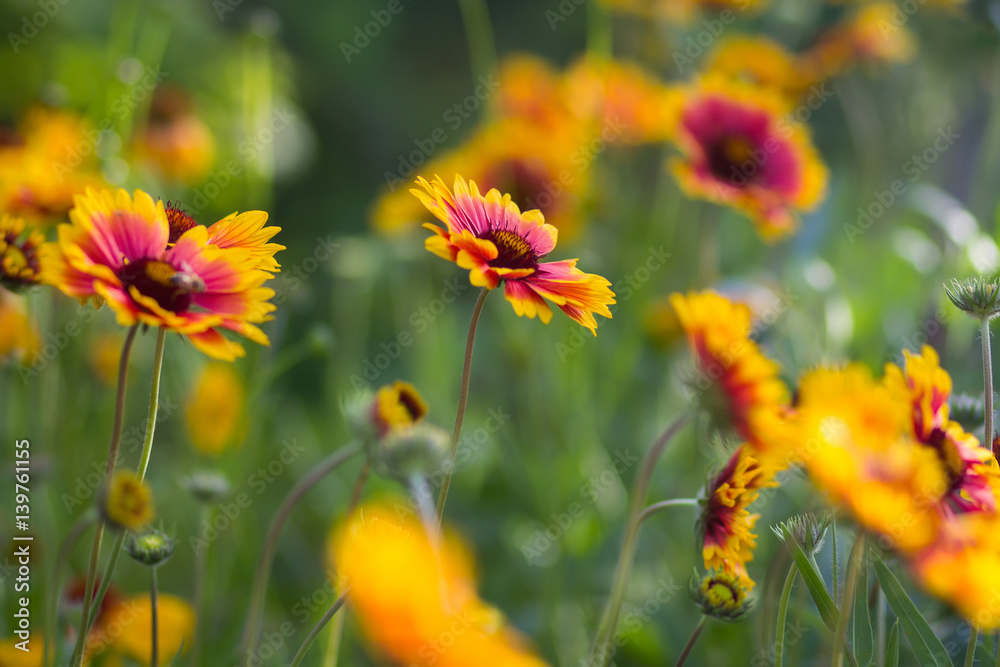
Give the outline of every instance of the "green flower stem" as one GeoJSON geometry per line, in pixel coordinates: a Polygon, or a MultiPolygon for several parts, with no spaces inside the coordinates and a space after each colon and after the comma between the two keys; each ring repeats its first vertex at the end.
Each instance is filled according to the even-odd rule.
{"type": "Polygon", "coordinates": [[[159,656],[158,651],[158,600],[157,569],[155,566],[150,568],[151,572],[151,588],[150,592],[151,610],[151,656],[150,667],[158,667],[159,656]]]}
{"type": "Polygon", "coordinates": [[[485,0],[459,0],[459,6],[469,47],[470,62],[473,73],[473,85],[479,85],[479,77],[489,77],[496,69],[496,52],[488,8],[485,0]]]}
{"type": "Polygon", "coordinates": [[[989,327],[989,319],[984,317],[981,321],[981,336],[984,373],[984,412],[985,422],[983,446],[987,448],[992,448],[993,432],[993,390],[991,348],[991,339],[989,327]]]}
{"type": "Polygon", "coordinates": [[[651,505],[644,509],[637,519],[637,523],[641,525],[646,519],[653,515],[663,511],[671,507],[680,506],[698,506],[698,500],[694,498],[685,498],[681,499],[674,499],[662,501],[651,505]]]}
{"type": "Polygon", "coordinates": [[[631,496],[626,530],[621,551],[616,568],[611,591],[596,635],[589,662],[590,667],[607,667],[610,657],[606,649],[615,632],[629,577],[635,554],[636,540],[644,512],[642,508],[655,465],[668,444],[676,434],[687,422],[689,415],[682,415],[669,426],[649,451],[638,472],[631,496]]]}
{"type": "Polygon", "coordinates": [[[348,588],[341,595],[332,606],[309,633],[290,665],[290,667],[298,667],[301,663],[310,646],[318,635],[326,625],[346,602],[350,589],[348,588]]]}
{"type": "Polygon", "coordinates": [[[846,638],[847,623],[850,618],[853,607],[857,576],[864,559],[866,536],[865,532],[860,532],[856,537],[849,557],[840,614],[835,632],[833,658],[832,663],[834,667],[842,667],[843,663],[846,638]]]}
{"type": "Polygon", "coordinates": [[[432,543],[437,543],[440,531],[439,525],[436,519],[435,508],[432,502],[432,491],[425,476],[421,473],[413,473],[408,480],[408,485],[410,492],[416,503],[420,518],[426,532],[432,543]]]}
{"type": "Polygon", "coordinates": [[[587,8],[588,15],[587,38],[587,51],[589,55],[600,57],[611,57],[613,50],[613,15],[611,9],[601,2],[589,2],[587,8]]]}
{"type": "Polygon", "coordinates": [[[778,611],[776,622],[775,641],[775,660],[774,667],[782,667],[785,647],[785,629],[790,596],[794,581],[798,572],[797,567],[793,561],[786,577],[780,596],[778,611]]]}
{"type": "Polygon", "coordinates": [[[998,632],[997,654],[997,656],[996,667],[1000,667],[1000,632],[998,632]]]}
{"type": "Polygon", "coordinates": [[[876,579],[874,583],[877,591],[876,617],[877,653],[877,664],[884,664],[887,638],[886,630],[887,610],[887,603],[884,592],[881,587],[880,582],[876,579]]]}
{"type": "Polygon", "coordinates": [[[256,650],[260,623],[270,570],[276,550],[281,531],[290,513],[300,499],[324,477],[361,450],[360,444],[350,443],[322,460],[304,477],[296,484],[283,500],[270,524],[257,567],[251,590],[250,605],[243,638],[244,653],[251,656],[256,650]]]}
{"type": "Polygon", "coordinates": [[[439,494],[437,505],[437,512],[438,523],[442,520],[456,461],[458,445],[467,404],[471,371],[471,367],[475,337],[479,319],[486,299],[490,290],[484,287],[480,293],[474,308],[468,333],[458,407],[452,436],[449,459],[446,465],[445,474],[439,494]]]}
{"type": "Polygon", "coordinates": [[[836,521],[831,522],[832,540],[832,596],[835,602],[839,597],[839,579],[838,556],[838,545],[836,527],[836,521]]]}
{"type": "Polygon", "coordinates": [[[682,667],[687,658],[710,617],[703,615],[690,636],[675,664],[675,667],[682,667]]]}
{"type": "MultiPolygon", "coordinates": [[[[114,475],[118,460],[123,425],[128,366],[131,352],[138,329],[138,325],[132,325],[123,344],[119,367],[115,411],[112,434],[104,475],[105,483],[114,475]]],[[[86,576],[82,609],[82,621],[70,663],[71,667],[78,667],[82,665],[85,642],[90,627],[88,622],[94,602],[93,593],[104,532],[104,522],[99,522],[96,527],[86,576]]],[[[101,605],[98,599],[95,606],[101,605]]]]}
{"type": "Polygon", "coordinates": [[[63,541],[57,553],[50,582],[52,588],[44,624],[45,631],[43,649],[43,666],[48,667],[50,655],[55,663],[55,646],[57,613],[61,589],[61,579],[62,571],[74,546],[83,534],[98,518],[97,513],[91,508],[80,516],[63,541]]]}
{"type": "Polygon", "coordinates": [[[976,647],[978,642],[978,628],[973,625],[970,628],[970,635],[967,646],[964,663],[963,662],[964,667],[972,667],[974,663],[976,647]]]}

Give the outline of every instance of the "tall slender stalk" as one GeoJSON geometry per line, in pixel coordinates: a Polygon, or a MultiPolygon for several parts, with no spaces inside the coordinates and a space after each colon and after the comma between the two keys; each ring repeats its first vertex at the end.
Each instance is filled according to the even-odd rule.
{"type": "MultiPolygon", "coordinates": [[[[104,481],[107,482],[114,474],[118,460],[124,418],[125,396],[129,359],[139,325],[135,325],[130,328],[123,345],[119,366],[115,410],[110,447],[105,468],[104,481]]],[[[93,596],[104,531],[104,522],[98,522],[95,530],[85,582],[80,631],[77,637],[70,663],[73,667],[78,667],[82,664],[84,648],[89,628],[89,619],[94,602],[93,596]]]]}
{"type": "Polygon", "coordinates": [[[858,574],[863,562],[867,535],[861,531],[856,537],[850,554],[847,572],[845,578],[843,597],[840,615],[835,632],[833,658],[832,662],[834,667],[842,667],[845,649],[847,624],[850,619],[858,574]]]}
{"type": "Polygon", "coordinates": [[[450,453],[437,503],[437,513],[438,523],[442,520],[457,456],[458,445],[467,404],[471,371],[471,367],[475,337],[479,319],[486,299],[490,291],[488,288],[483,288],[474,307],[467,338],[463,371],[456,417],[451,442],[450,453]]]}
{"type": "Polygon", "coordinates": [[[709,619],[709,616],[703,615],[696,626],[684,647],[675,664],[675,667],[682,667],[698,639],[709,619]]]}
{"type": "Polygon", "coordinates": [[[785,629],[790,596],[794,581],[798,573],[797,567],[793,561],[786,577],[780,596],[776,622],[775,641],[775,658],[774,667],[782,667],[785,648],[785,629]]]}
{"type": "Polygon", "coordinates": [[[975,657],[975,653],[978,641],[978,628],[973,624],[970,628],[970,635],[967,646],[963,667],[971,667],[974,665],[975,657]]]}
{"type": "Polygon", "coordinates": [[[80,516],[63,541],[57,553],[50,582],[51,592],[46,613],[44,626],[45,630],[43,648],[43,666],[48,667],[50,656],[55,660],[54,647],[56,636],[56,619],[61,590],[61,581],[62,571],[74,546],[83,534],[98,518],[96,513],[92,508],[80,516]]]}
{"type": "MultiPolygon", "coordinates": [[[[983,446],[992,450],[993,430],[993,387],[991,349],[991,336],[989,326],[989,316],[982,316],[980,322],[981,344],[982,349],[984,384],[984,433],[983,446]]],[[[967,651],[965,663],[967,667],[971,667],[973,663],[976,644],[978,640],[978,627],[973,625],[970,630],[969,648],[967,651]]],[[[1000,666],[1000,648],[998,648],[997,666],[1000,666]]]]}
{"type": "Polygon", "coordinates": [[[281,531],[291,511],[302,497],[330,472],[359,452],[361,448],[358,444],[350,443],[319,462],[306,476],[302,478],[284,498],[269,527],[258,563],[252,586],[250,606],[246,622],[242,644],[245,652],[249,656],[255,652],[260,621],[270,570],[276,550],[281,531]]]}
{"type": "Polygon", "coordinates": [[[645,498],[655,465],[671,440],[687,421],[689,415],[681,415],[664,432],[649,451],[638,472],[631,496],[626,530],[609,598],[602,617],[591,653],[589,664],[592,667],[606,667],[610,659],[607,647],[615,631],[634,558],[637,538],[642,517],[645,498]]]}
{"type": "Polygon", "coordinates": [[[348,587],[341,595],[332,606],[309,633],[299,650],[294,657],[290,667],[298,667],[301,663],[305,655],[315,639],[326,625],[346,602],[350,590],[348,587]]]}

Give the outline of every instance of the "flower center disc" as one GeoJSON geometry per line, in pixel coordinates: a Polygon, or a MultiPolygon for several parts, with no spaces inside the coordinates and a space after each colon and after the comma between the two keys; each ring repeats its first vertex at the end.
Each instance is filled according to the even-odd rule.
{"type": "Polygon", "coordinates": [[[493,242],[497,249],[499,255],[490,262],[490,266],[515,269],[528,268],[537,268],[537,259],[531,245],[523,238],[514,232],[506,230],[492,230],[482,237],[493,242]]]}
{"type": "Polygon", "coordinates": [[[160,260],[142,259],[126,265],[121,269],[120,277],[126,288],[134,286],[142,295],[155,299],[162,308],[174,312],[180,312],[188,309],[191,302],[190,291],[172,279],[178,272],[169,264],[160,260]]]}
{"type": "Polygon", "coordinates": [[[721,138],[708,152],[707,158],[711,172],[721,180],[727,180],[737,187],[750,181],[759,170],[760,165],[756,165],[754,157],[754,147],[746,138],[736,135],[731,135],[721,138]],[[749,175],[744,166],[752,165],[749,175]]]}

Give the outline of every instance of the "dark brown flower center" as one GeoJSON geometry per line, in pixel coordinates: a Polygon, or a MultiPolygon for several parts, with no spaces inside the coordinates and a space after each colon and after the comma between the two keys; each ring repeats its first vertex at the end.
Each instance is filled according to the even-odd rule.
{"type": "Polygon", "coordinates": [[[936,452],[944,468],[948,478],[948,493],[952,492],[961,485],[965,474],[965,464],[956,446],[942,429],[934,428],[928,438],[928,443],[936,452]]]}
{"type": "Polygon", "coordinates": [[[187,311],[191,304],[191,293],[204,291],[204,287],[198,278],[177,271],[167,262],[151,259],[142,259],[125,265],[120,272],[120,278],[126,288],[134,287],[143,295],[154,299],[163,309],[175,312],[187,311]]]}
{"type": "Polygon", "coordinates": [[[39,246],[37,240],[30,235],[25,237],[9,230],[6,234],[0,234],[0,278],[7,287],[16,290],[35,283],[40,269],[40,262],[37,251],[39,246]]]}
{"type": "Polygon", "coordinates": [[[748,184],[759,171],[759,165],[754,165],[754,146],[745,137],[738,135],[728,135],[722,137],[713,145],[708,148],[706,156],[709,169],[719,180],[727,181],[736,187],[748,184]]]}
{"type": "Polygon", "coordinates": [[[169,226],[169,237],[168,242],[172,244],[177,242],[182,235],[187,231],[198,224],[195,220],[182,209],[176,206],[171,202],[167,202],[165,209],[169,226]]]}
{"type": "Polygon", "coordinates": [[[490,262],[490,266],[515,269],[522,269],[527,268],[536,269],[538,265],[537,258],[529,242],[511,230],[491,230],[481,237],[492,242],[497,248],[498,256],[490,262]]]}

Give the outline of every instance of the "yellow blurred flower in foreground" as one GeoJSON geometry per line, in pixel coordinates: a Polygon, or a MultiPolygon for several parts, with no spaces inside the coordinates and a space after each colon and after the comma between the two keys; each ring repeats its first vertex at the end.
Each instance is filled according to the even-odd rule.
{"type": "MultiPolygon", "coordinates": [[[[350,605],[357,615],[364,634],[379,652],[395,662],[412,667],[467,667],[488,660],[493,667],[540,667],[546,664],[523,647],[515,632],[506,628],[499,612],[479,599],[475,590],[472,563],[466,551],[456,539],[447,536],[437,545],[429,539],[421,524],[413,518],[401,518],[395,507],[387,504],[369,504],[355,512],[335,534],[331,543],[331,556],[342,585],[350,587],[350,605]]],[[[402,514],[410,516],[403,503],[396,503],[402,514]]]]}
{"type": "Polygon", "coordinates": [[[707,76],[719,75],[732,80],[774,91],[790,101],[794,100],[802,93],[804,81],[799,71],[795,57],[776,42],[764,36],[737,36],[722,40],[708,55],[703,70],[707,76]]]}
{"type": "MultiPolygon", "coordinates": [[[[87,638],[87,652],[90,657],[107,656],[106,660],[116,660],[123,655],[143,666],[151,665],[152,645],[152,606],[148,593],[125,598],[115,598],[110,605],[103,605],[99,617],[87,638]]],[[[184,600],[176,596],[160,593],[158,597],[157,610],[157,630],[159,665],[168,665],[174,656],[184,652],[190,646],[196,625],[195,610],[184,600]]]]}
{"type": "Polygon", "coordinates": [[[26,313],[23,298],[13,295],[0,287],[0,362],[11,360],[27,366],[33,362],[40,349],[40,343],[36,328],[26,313]]]}
{"type": "Polygon", "coordinates": [[[155,91],[146,125],[136,135],[134,150],[139,158],[150,164],[166,178],[194,185],[203,180],[214,162],[216,151],[214,138],[203,120],[196,114],[189,94],[182,89],[171,86],[161,86],[155,91]]]}
{"type": "Polygon", "coordinates": [[[194,386],[185,406],[185,423],[192,445],[203,454],[218,456],[230,445],[239,444],[246,405],[246,394],[241,377],[230,364],[211,362],[204,366],[194,382],[194,386]]]}

